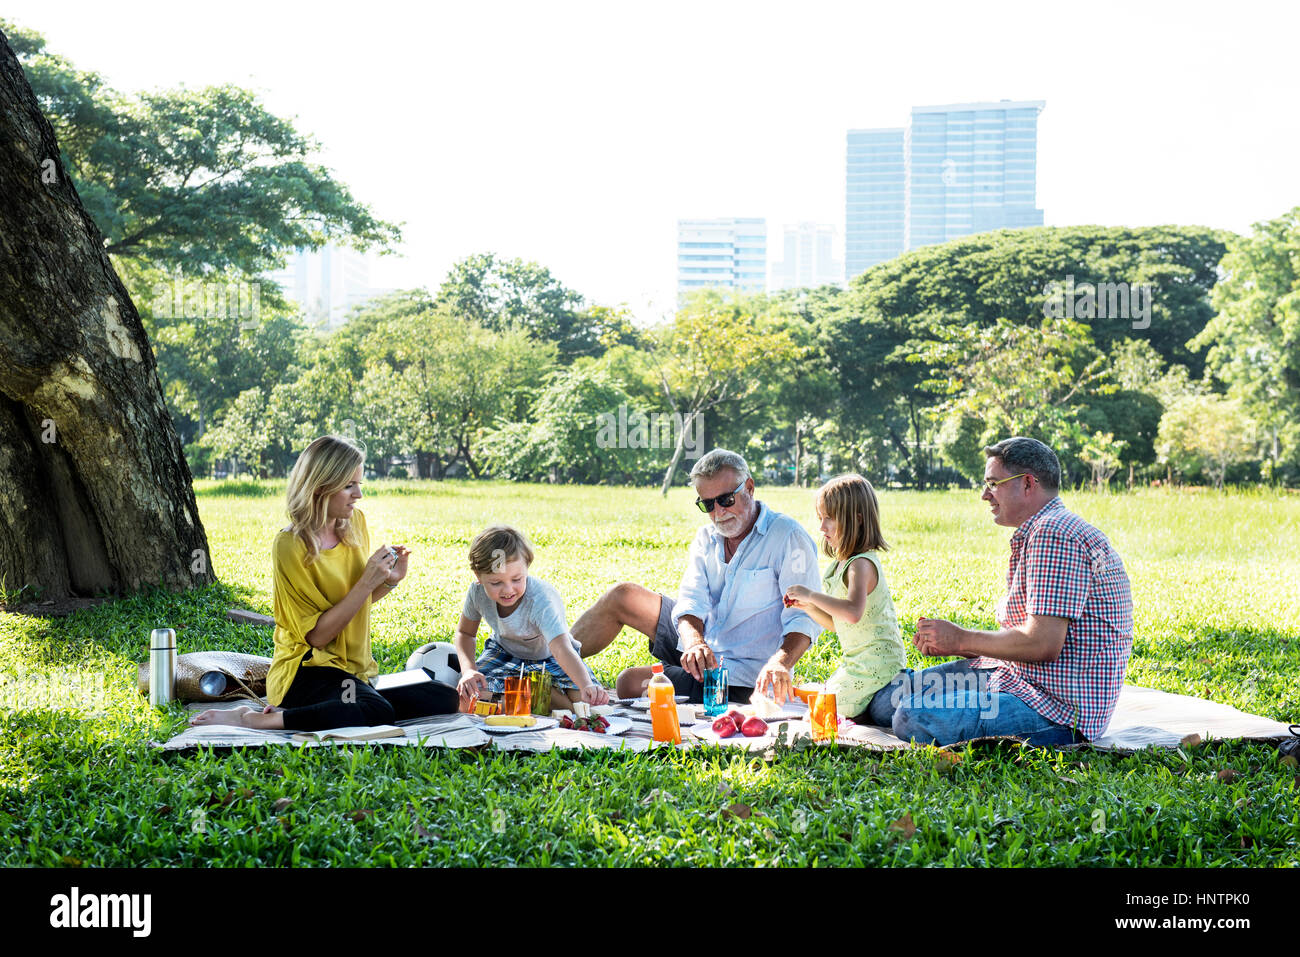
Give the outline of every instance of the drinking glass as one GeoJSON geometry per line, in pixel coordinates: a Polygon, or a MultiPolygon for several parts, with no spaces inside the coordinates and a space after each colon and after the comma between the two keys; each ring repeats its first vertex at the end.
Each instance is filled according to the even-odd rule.
{"type": "Polygon", "coordinates": [[[531,703],[531,685],[528,677],[506,677],[504,681],[504,689],[501,705],[501,714],[506,715],[530,715],[531,703]]]}
{"type": "Polygon", "coordinates": [[[720,666],[704,670],[704,683],[703,700],[705,713],[711,717],[715,717],[726,712],[728,708],[728,673],[726,668],[720,666]]]}
{"type": "Polygon", "coordinates": [[[552,685],[552,675],[545,669],[531,672],[527,676],[529,681],[531,698],[531,713],[535,715],[548,716],[552,714],[552,701],[551,697],[552,685]]]}
{"type": "Polygon", "coordinates": [[[837,737],[838,721],[836,701],[836,696],[832,693],[821,692],[817,695],[810,708],[810,720],[812,728],[812,736],[814,741],[835,741],[837,737]]]}

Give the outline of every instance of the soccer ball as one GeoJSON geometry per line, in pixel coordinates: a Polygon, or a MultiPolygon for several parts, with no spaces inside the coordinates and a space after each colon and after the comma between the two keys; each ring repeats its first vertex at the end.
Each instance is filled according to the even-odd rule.
{"type": "Polygon", "coordinates": [[[446,642],[433,642],[416,649],[406,662],[406,670],[413,670],[423,668],[431,672],[436,680],[455,688],[458,684],[461,676],[458,656],[453,645],[446,642]]]}

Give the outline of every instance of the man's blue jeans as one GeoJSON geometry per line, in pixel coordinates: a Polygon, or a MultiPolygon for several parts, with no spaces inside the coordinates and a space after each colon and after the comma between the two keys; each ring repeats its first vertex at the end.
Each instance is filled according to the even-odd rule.
{"type": "Polygon", "coordinates": [[[972,669],[972,659],[961,659],[921,670],[905,669],[873,696],[867,710],[868,719],[872,724],[891,728],[896,736],[905,741],[943,745],[984,736],[1014,736],[1024,738],[1028,744],[1043,746],[1070,744],[1086,740],[1068,727],[1048,720],[1019,698],[1009,693],[988,691],[987,680],[992,671],[972,669]]]}

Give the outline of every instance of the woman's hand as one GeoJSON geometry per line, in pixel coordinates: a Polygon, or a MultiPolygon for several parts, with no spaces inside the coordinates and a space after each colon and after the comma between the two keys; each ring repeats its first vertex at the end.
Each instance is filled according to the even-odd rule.
{"type": "Polygon", "coordinates": [[[361,582],[367,592],[372,591],[388,580],[393,568],[398,560],[395,551],[386,546],[381,546],[368,560],[361,577],[361,582]]]}
{"type": "Polygon", "coordinates": [[[604,705],[608,703],[609,697],[607,690],[597,683],[592,683],[582,689],[581,694],[583,701],[593,706],[604,705]]]}
{"type": "Polygon", "coordinates": [[[401,545],[395,545],[391,548],[397,553],[397,560],[393,565],[386,582],[389,586],[395,586],[406,577],[408,566],[408,562],[412,551],[401,545]]]}
{"type": "Polygon", "coordinates": [[[458,684],[457,689],[461,699],[467,703],[475,697],[480,697],[488,693],[488,684],[482,673],[475,670],[471,670],[463,674],[458,684]]]}

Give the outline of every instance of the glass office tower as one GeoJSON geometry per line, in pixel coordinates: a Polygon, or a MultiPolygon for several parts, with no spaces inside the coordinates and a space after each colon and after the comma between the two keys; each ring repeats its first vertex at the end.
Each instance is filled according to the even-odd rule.
{"type": "Polygon", "coordinates": [[[850,279],[877,263],[893,258],[904,250],[904,209],[905,203],[904,128],[851,130],[848,134],[846,176],[845,276],[850,279]]]}
{"type": "Polygon", "coordinates": [[[1043,211],[1035,207],[1037,117],[1045,105],[1044,101],[1007,101],[914,107],[907,129],[849,130],[846,195],[846,279],[851,279],[869,267],[912,249],[990,230],[1043,225],[1043,211]]]}

